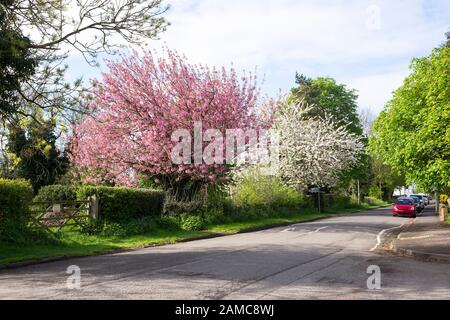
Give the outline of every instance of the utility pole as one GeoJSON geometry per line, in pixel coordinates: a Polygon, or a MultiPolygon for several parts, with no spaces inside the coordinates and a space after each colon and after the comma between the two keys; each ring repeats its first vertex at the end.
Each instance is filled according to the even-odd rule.
{"type": "Polygon", "coordinates": [[[361,180],[357,179],[357,194],[358,200],[358,204],[359,206],[361,201],[360,196],[360,181],[361,180]]]}
{"type": "Polygon", "coordinates": [[[439,196],[437,191],[436,189],[434,193],[435,199],[435,212],[438,213],[439,213],[439,203],[440,201],[439,196]]]}
{"type": "Polygon", "coordinates": [[[316,194],[318,194],[318,210],[320,214],[321,211],[321,191],[320,191],[316,194]]]}

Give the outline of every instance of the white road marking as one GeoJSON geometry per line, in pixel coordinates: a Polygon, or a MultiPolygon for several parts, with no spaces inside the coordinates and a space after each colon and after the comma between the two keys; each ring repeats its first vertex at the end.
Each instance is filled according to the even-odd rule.
{"type": "MultiPolygon", "coordinates": [[[[326,226],[318,228],[313,231],[311,231],[303,234],[305,234],[305,235],[313,233],[316,233],[324,229],[328,228],[328,226],[326,226]]],[[[294,231],[297,229],[295,228],[288,228],[283,230],[280,232],[285,232],[294,231]]]]}
{"type": "Polygon", "coordinates": [[[382,230],[377,236],[377,244],[369,251],[373,251],[376,250],[381,243],[381,238],[385,232],[392,230],[394,230],[402,227],[407,223],[403,223],[402,225],[395,227],[382,230]]]}
{"type": "Polygon", "coordinates": [[[399,240],[407,240],[422,239],[428,238],[431,236],[429,235],[420,236],[412,237],[405,237],[407,238],[401,237],[401,234],[399,234],[397,238],[399,240]]]}
{"type": "Polygon", "coordinates": [[[328,226],[323,226],[325,227],[318,228],[318,229],[313,232],[316,233],[324,229],[328,228],[328,226]]]}

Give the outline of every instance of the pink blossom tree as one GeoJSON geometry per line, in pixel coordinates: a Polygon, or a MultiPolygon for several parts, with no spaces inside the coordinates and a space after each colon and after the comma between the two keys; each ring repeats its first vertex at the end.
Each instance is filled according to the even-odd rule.
{"type": "MultiPolygon", "coordinates": [[[[203,133],[210,129],[218,129],[224,136],[227,129],[241,128],[257,130],[270,127],[271,123],[271,115],[267,121],[261,121],[258,109],[258,91],[256,83],[256,76],[245,73],[241,79],[233,69],[211,69],[205,66],[188,64],[187,59],[168,49],[164,57],[157,57],[150,51],[141,56],[136,53],[117,62],[109,62],[109,72],[103,74],[103,80],[95,85],[91,114],[83,118],[81,122],[74,126],[70,142],[71,162],[82,170],[85,182],[92,183],[110,181],[120,185],[136,185],[138,174],[144,174],[163,184],[167,188],[177,189],[191,183],[202,185],[223,179],[231,167],[227,164],[186,163],[176,164],[172,158],[172,151],[179,141],[173,141],[172,133],[183,128],[194,137],[194,123],[201,121],[203,133]]],[[[194,147],[190,158],[194,158],[194,147]]]]}

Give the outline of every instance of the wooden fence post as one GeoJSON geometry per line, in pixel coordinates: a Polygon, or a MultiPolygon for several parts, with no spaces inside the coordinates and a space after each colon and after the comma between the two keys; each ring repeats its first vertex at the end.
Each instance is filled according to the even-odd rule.
{"type": "Polygon", "coordinates": [[[96,219],[98,218],[99,208],[99,202],[98,195],[96,194],[94,194],[89,197],[89,203],[90,201],[89,208],[89,215],[91,218],[92,219],[96,219]]]}
{"type": "Polygon", "coordinates": [[[441,222],[443,222],[447,221],[448,211],[448,210],[447,206],[443,205],[444,204],[441,204],[439,210],[439,217],[441,222]]]}

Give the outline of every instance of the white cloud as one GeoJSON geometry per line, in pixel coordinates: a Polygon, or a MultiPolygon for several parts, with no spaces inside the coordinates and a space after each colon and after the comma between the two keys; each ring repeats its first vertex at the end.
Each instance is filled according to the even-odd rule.
{"type": "MultiPolygon", "coordinates": [[[[447,15],[441,10],[437,14],[435,8],[430,5],[426,12],[423,1],[296,1],[284,0],[278,1],[258,0],[225,1],[203,0],[174,0],[168,18],[173,24],[161,38],[168,46],[186,54],[193,62],[217,65],[229,65],[232,61],[238,69],[253,70],[256,65],[260,73],[265,74],[266,81],[265,90],[273,95],[280,88],[287,91],[293,84],[294,75],[297,70],[312,76],[322,75],[349,80],[348,85],[359,90],[361,107],[373,107],[379,111],[406,74],[409,61],[413,56],[426,54],[441,42],[447,27],[445,19],[436,19],[436,15],[446,17],[450,11],[445,5],[447,15]],[[380,14],[379,30],[367,27],[370,17],[369,6],[378,6],[380,14]],[[432,19],[426,18],[426,13],[433,15],[432,19]],[[380,67],[386,68],[383,73],[379,71],[380,67]]],[[[151,41],[150,46],[155,47],[156,43],[151,41]]]]}
{"type": "Polygon", "coordinates": [[[167,18],[172,24],[161,37],[161,41],[151,41],[147,44],[152,48],[161,48],[164,42],[168,47],[186,55],[192,62],[213,65],[229,66],[232,62],[236,68],[252,71],[257,65],[259,76],[265,75],[265,84],[262,89],[273,96],[279,89],[286,90],[293,86],[295,72],[299,71],[309,76],[330,76],[359,90],[361,107],[379,111],[408,73],[409,62],[412,57],[425,55],[442,42],[450,20],[450,6],[445,1],[427,0],[361,0],[339,1],[324,0],[312,1],[288,0],[172,0],[167,18]],[[371,14],[369,7],[379,8],[379,28],[370,28],[371,14]]]}

